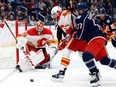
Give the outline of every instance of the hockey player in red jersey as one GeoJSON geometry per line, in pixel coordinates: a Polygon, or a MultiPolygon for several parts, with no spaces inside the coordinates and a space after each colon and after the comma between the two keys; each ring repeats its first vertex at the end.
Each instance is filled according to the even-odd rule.
{"type": "Polygon", "coordinates": [[[46,48],[46,43],[50,48],[51,49],[53,50],[53,48],[55,53],[56,49],[56,42],[53,36],[51,31],[48,29],[44,27],[44,17],[41,17],[41,21],[40,19],[35,26],[35,27],[32,28],[19,35],[19,37],[22,36],[26,38],[27,39],[26,50],[28,53],[31,51],[37,52],[38,50],[42,49],[43,53],[44,53],[45,59],[39,63],[39,64],[35,66],[35,69],[42,69],[46,68],[47,63],[50,61],[50,55],[47,53],[46,48]]]}
{"type": "Polygon", "coordinates": [[[64,39],[60,40],[60,42],[58,44],[58,49],[62,50],[62,54],[63,52],[61,62],[60,69],[58,74],[52,75],[52,78],[56,80],[58,80],[62,79],[65,73],[65,69],[66,71],[68,64],[69,66],[70,60],[70,55],[72,52],[72,51],[76,52],[77,51],[81,51],[83,52],[87,44],[86,40],[79,40],[74,38],[75,32],[74,33],[75,29],[75,26],[76,28],[75,23],[75,18],[71,13],[69,10],[63,10],[65,11],[61,10],[62,9],[58,6],[56,7],[54,7],[51,11],[52,17],[54,18],[58,18],[58,24],[61,28],[67,35],[64,39]]]}

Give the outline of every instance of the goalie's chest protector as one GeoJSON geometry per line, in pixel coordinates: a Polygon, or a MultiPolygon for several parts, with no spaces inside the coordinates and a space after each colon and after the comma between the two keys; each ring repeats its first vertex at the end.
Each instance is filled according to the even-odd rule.
{"type": "Polygon", "coordinates": [[[25,37],[29,40],[28,41],[35,45],[36,48],[45,48],[46,45],[49,40],[53,40],[52,32],[48,29],[46,28],[44,28],[42,33],[40,34],[42,35],[38,35],[38,33],[35,28],[33,28],[27,31],[27,36],[25,37]]]}

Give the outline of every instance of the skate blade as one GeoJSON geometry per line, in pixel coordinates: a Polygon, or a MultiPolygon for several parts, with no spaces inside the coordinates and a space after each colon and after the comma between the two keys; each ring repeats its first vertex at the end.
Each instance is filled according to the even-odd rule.
{"type": "Polygon", "coordinates": [[[63,82],[63,78],[59,78],[57,79],[55,78],[50,79],[55,82],[63,82]]]}
{"type": "Polygon", "coordinates": [[[92,87],[97,87],[102,85],[98,82],[96,83],[92,83],[92,85],[91,83],[92,87]]]}

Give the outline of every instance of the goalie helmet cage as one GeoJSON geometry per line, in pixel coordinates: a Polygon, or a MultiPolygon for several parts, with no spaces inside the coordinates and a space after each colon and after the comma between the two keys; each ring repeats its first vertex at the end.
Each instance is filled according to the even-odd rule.
{"type": "MultiPolygon", "coordinates": [[[[22,53],[17,49],[16,49],[15,45],[16,47],[16,41],[12,34],[11,33],[6,25],[5,25],[3,29],[0,30],[0,68],[14,68],[19,61],[20,60],[19,58],[24,56],[23,53],[22,53]]],[[[18,20],[14,21],[6,21],[7,23],[10,28],[10,29],[15,36],[16,37],[20,34],[26,30],[27,30],[27,22],[22,20],[18,20]]]]}

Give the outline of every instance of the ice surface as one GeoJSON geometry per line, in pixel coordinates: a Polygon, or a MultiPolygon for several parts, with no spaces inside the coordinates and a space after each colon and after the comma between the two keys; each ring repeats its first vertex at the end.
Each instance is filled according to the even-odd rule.
{"type": "MultiPolygon", "coordinates": [[[[59,65],[60,65],[61,53],[59,52],[53,60],[52,63],[52,69],[40,70],[33,70],[26,72],[20,73],[17,71],[13,72],[13,69],[0,69],[0,87],[91,87],[90,83],[89,85],[90,78],[88,70],[84,64],[81,59],[78,55],[78,52],[74,53],[71,54],[71,62],[66,72],[65,78],[64,78],[63,82],[55,82],[51,80],[51,76],[54,74],[58,73],[59,65]],[[30,79],[34,79],[34,82],[30,82],[30,79]]],[[[100,70],[102,76],[100,81],[101,85],[100,87],[116,87],[116,70],[114,69],[112,69],[106,66],[101,65],[99,62],[96,62],[96,64],[100,70]]],[[[111,46],[111,42],[110,44],[109,42],[107,47],[110,57],[116,59],[116,50],[111,46]]]]}

